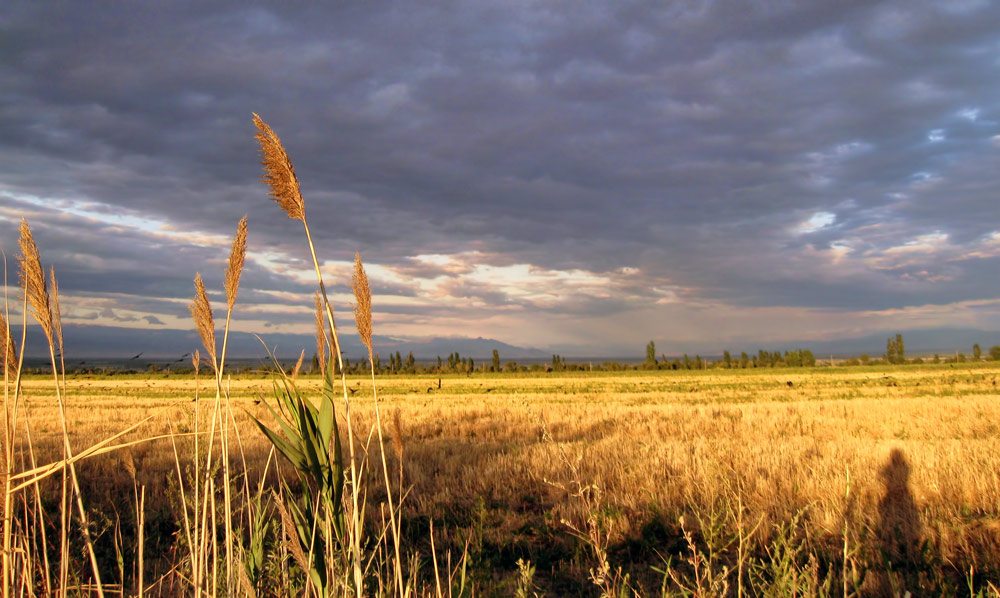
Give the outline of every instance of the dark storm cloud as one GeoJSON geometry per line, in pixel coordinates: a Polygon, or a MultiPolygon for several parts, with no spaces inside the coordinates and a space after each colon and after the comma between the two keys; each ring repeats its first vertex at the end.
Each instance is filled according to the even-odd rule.
{"type": "MultiPolygon", "coordinates": [[[[505,306],[512,302],[507,290],[460,278],[474,266],[414,261],[420,254],[473,254],[494,265],[524,263],[554,270],[576,269],[608,275],[623,267],[639,268],[650,284],[629,286],[630,300],[573,295],[554,305],[516,302],[526,309],[562,309],[600,316],[660,297],[648,288],[671,283],[690,301],[711,300],[738,306],[785,305],[860,311],[995,297],[996,245],[1000,155],[999,7],[987,2],[795,2],[749,5],[691,0],[652,8],[648,3],[567,5],[539,2],[261,6],[187,2],[104,5],[15,3],[0,19],[0,202],[0,234],[12,248],[18,208],[31,213],[46,260],[58,263],[61,283],[68,294],[129,293],[136,309],[184,317],[185,304],[162,300],[190,297],[193,273],[201,269],[210,288],[220,288],[226,249],[129,225],[146,218],[183,233],[230,236],[240,215],[250,213],[251,251],[266,251],[281,264],[247,264],[243,300],[269,302],[259,291],[313,292],[288,271],[309,269],[298,223],[284,217],[262,187],[249,113],[257,111],[281,134],[296,166],[321,256],[349,262],[354,251],[407,277],[445,277],[448,296],[505,306]],[[945,245],[901,260],[897,249],[928,235],[945,235],[945,245]]],[[[408,281],[375,281],[376,288],[400,297],[418,295],[408,281]]]]}

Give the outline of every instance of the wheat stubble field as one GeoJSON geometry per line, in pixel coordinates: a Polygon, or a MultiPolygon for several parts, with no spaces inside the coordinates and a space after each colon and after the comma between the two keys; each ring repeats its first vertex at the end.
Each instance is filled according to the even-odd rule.
{"type": "MultiPolygon", "coordinates": [[[[644,595],[737,595],[883,595],[900,586],[974,595],[998,584],[1000,535],[1000,397],[995,384],[1000,368],[991,362],[976,365],[798,369],[514,376],[482,374],[439,378],[385,376],[377,380],[389,470],[397,471],[401,452],[404,498],[399,518],[409,549],[429,554],[428,531],[433,524],[439,558],[465,556],[465,573],[479,594],[595,595],[611,586],[644,595]]],[[[84,447],[154,413],[155,417],[134,434],[136,438],[195,429],[195,380],[177,376],[122,379],[79,376],[69,379],[67,405],[71,443],[84,447]]],[[[82,490],[90,507],[104,514],[103,542],[108,540],[137,483],[146,486],[146,542],[166,550],[177,540],[175,456],[170,441],[158,439],[81,463],[82,490]]],[[[269,418],[262,401],[271,400],[271,378],[245,375],[229,381],[238,438],[229,437],[235,453],[244,453],[251,479],[259,479],[271,445],[245,414],[269,418]]],[[[45,422],[57,421],[52,380],[26,379],[23,392],[37,458],[43,462],[60,458],[61,434],[45,422]]],[[[370,379],[349,378],[358,457],[376,463],[370,379]]],[[[370,466],[365,473],[372,498],[382,492],[380,468],[370,466]]],[[[209,425],[211,399],[198,402],[201,431],[209,425]]],[[[318,390],[319,379],[302,376],[299,387],[318,390]]]]}

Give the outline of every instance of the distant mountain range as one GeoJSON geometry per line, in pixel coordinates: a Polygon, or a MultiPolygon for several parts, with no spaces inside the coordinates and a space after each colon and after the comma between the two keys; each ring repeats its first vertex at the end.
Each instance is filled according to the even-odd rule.
{"type": "MultiPolygon", "coordinates": [[[[135,329],[103,326],[65,325],[64,332],[67,359],[108,358],[128,358],[142,353],[142,359],[172,359],[198,349],[205,353],[196,331],[165,329],[135,329]]],[[[548,358],[550,353],[535,349],[515,346],[495,340],[482,338],[446,337],[412,340],[376,335],[373,339],[375,349],[384,358],[397,351],[405,356],[412,351],[417,359],[427,360],[457,352],[463,356],[481,360],[490,358],[494,349],[498,350],[503,360],[548,358]]],[[[316,350],[315,338],[310,335],[264,333],[259,335],[277,357],[295,358],[304,349],[308,359],[316,350]]],[[[227,350],[230,357],[244,359],[264,358],[268,353],[255,335],[242,332],[231,332],[227,350]]],[[[45,337],[37,326],[28,326],[27,355],[34,357],[48,356],[45,337]]],[[[355,361],[367,356],[367,352],[356,335],[342,335],[340,339],[345,357],[355,361]]],[[[14,334],[15,338],[21,338],[19,328],[14,334]]],[[[218,340],[221,348],[221,331],[218,340]]]]}
{"type": "MultiPolygon", "coordinates": [[[[874,357],[885,353],[887,338],[898,333],[903,335],[907,355],[952,354],[956,352],[971,354],[973,344],[979,344],[984,354],[994,345],[1000,345],[1000,332],[972,329],[935,328],[876,332],[865,336],[827,340],[807,340],[755,343],[733,342],[729,348],[732,353],[800,349],[810,349],[819,359],[828,355],[843,357],[866,353],[874,357]]],[[[195,331],[160,329],[133,329],[101,326],[67,325],[64,330],[67,359],[110,358],[125,359],[141,353],[144,359],[173,359],[202,347],[195,331]]],[[[456,352],[479,361],[490,359],[495,348],[503,361],[547,359],[554,352],[571,359],[639,361],[643,358],[643,346],[614,357],[583,357],[585,350],[573,351],[519,347],[493,339],[460,337],[438,337],[426,339],[405,339],[388,336],[375,336],[375,349],[385,358],[397,351],[404,356],[412,352],[418,360],[430,360],[456,352]]],[[[315,340],[311,335],[265,334],[260,335],[280,358],[294,358],[304,349],[308,359],[315,351],[315,340]]],[[[229,355],[234,358],[255,359],[266,357],[266,350],[253,334],[232,332],[229,343],[229,355]]],[[[38,326],[28,326],[28,356],[43,357],[47,355],[46,342],[38,326]]],[[[356,335],[344,335],[341,340],[345,356],[353,361],[365,357],[367,352],[356,335]]],[[[712,356],[717,350],[705,350],[705,342],[686,351],[693,355],[712,356]]],[[[15,339],[20,337],[19,331],[15,331],[15,339]]]]}

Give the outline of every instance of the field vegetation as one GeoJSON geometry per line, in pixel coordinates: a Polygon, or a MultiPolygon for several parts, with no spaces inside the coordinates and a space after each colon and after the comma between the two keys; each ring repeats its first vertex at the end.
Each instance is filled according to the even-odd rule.
{"type": "MultiPolygon", "coordinates": [[[[843,595],[843,564],[849,565],[849,593],[872,590],[876,581],[954,591],[996,583],[1000,537],[1000,457],[995,383],[1000,367],[986,363],[975,367],[923,366],[674,373],[660,372],[394,377],[380,384],[380,408],[391,415],[385,436],[398,435],[398,447],[386,450],[392,472],[402,465],[406,495],[401,515],[408,546],[428,556],[430,521],[434,521],[439,549],[466,556],[467,574],[482,593],[513,591],[519,579],[518,562],[535,568],[534,591],[554,595],[591,593],[590,570],[605,561],[611,581],[658,595],[669,562],[667,589],[695,583],[692,557],[701,554],[717,595],[737,589],[741,554],[746,594],[758,594],[763,567],[785,558],[803,585],[839,581],[829,594],[843,595]]],[[[147,438],[195,430],[195,378],[171,376],[132,381],[79,375],[70,381],[67,403],[73,445],[83,446],[116,433],[151,413],[159,414],[133,436],[147,438]]],[[[135,483],[146,488],[146,509],[147,543],[168,556],[177,532],[175,460],[170,438],[162,438],[80,463],[82,491],[103,523],[102,542],[135,521],[127,515],[135,483]]],[[[266,419],[271,380],[266,375],[243,375],[228,382],[236,426],[252,479],[261,480],[271,445],[250,418],[266,419]]],[[[33,376],[22,383],[37,459],[57,462],[62,452],[53,380],[33,376]]],[[[373,422],[371,381],[357,376],[348,380],[358,429],[369,430],[373,422]]],[[[298,387],[315,397],[321,384],[317,377],[301,376],[298,387]]],[[[369,472],[370,499],[381,497],[380,477],[369,472]]],[[[164,558],[149,573],[155,579],[174,564],[164,558]]],[[[211,412],[202,408],[200,429],[207,429],[211,412]]],[[[180,440],[182,454],[191,440],[180,440]]]]}

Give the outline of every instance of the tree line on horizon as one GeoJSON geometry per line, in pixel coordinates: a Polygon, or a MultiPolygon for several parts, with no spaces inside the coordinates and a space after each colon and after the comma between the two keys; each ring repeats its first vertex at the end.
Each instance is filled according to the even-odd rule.
{"type": "MultiPolygon", "coordinates": [[[[664,353],[657,357],[655,342],[651,340],[645,347],[645,358],[642,362],[609,360],[598,362],[571,362],[559,354],[553,354],[548,362],[519,363],[515,361],[502,361],[498,349],[493,349],[490,361],[476,362],[474,358],[455,352],[444,358],[437,356],[435,360],[418,360],[411,351],[404,357],[400,351],[390,352],[387,360],[383,360],[380,353],[373,353],[374,367],[377,374],[388,375],[516,373],[594,371],[738,369],[777,368],[828,366],[847,366],[958,363],[987,361],[1000,361],[1000,345],[990,347],[985,354],[978,343],[973,345],[970,357],[960,352],[944,356],[938,354],[928,357],[906,357],[905,341],[900,333],[887,339],[886,352],[877,358],[863,352],[858,356],[835,360],[819,360],[810,349],[768,351],[760,348],[754,355],[743,351],[737,356],[726,349],[720,357],[713,359],[699,355],[667,357],[664,353]]],[[[125,370],[103,369],[106,374],[170,373],[182,374],[192,371],[190,367],[176,367],[147,364],[146,369],[129,369],[125,370]]],[[[359,374],[368,372],[371,366],[365,358],[352,361],[344,356],[344,369],[347,374],[359,374]]],[[[314,353],[307,368],[299,366],[300,371],[311,374],[320,372],[319,357],[314,353]]],[[[25,368],[25,373],[47,373],[45,367],[37,368],[25,368]]],[[[261,371],[261,367],[247,366],[241,369],[246,373],[261,371]]],[[[286,363],[281,366],[289,373],[295,371],[295,365],[286,363]]],[[[80,373],[102,373],[78,368],[80,373]]]]}

